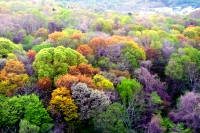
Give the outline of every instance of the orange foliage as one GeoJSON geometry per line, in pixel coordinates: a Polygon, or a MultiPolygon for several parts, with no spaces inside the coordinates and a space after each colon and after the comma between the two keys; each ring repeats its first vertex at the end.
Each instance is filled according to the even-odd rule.
{"type": "Polygon", "coordinates": [[[85,36],[83,35],[85,34],[81,33],[74,32],[71,36],[72,39],[76,39],[80,41],[81,37],[85,36]]]}
{"type": "Polygon", "coordinates": [[[78,52],[85,56],[89,54],[92,54],[90,55],[94,54],[92,49],[87,45],[79,45],[77,49],[78,52]]]}
{"type": "Polygon", "coordinates": [[[3,94],[7,94],[7,96],[12,96],[13,93],[14,95],[15,90],[16,92],[18,88],[24,85],[24,83],[28,81],[29,78],[27,74],[25,74],[25,67],[23,63],[12,59],[7,62],[5,67],[0,71],[0,93],[3,94]]]}
{"type": "Polygon", "coordinates": [[[188,41],[189,39],[190,38],[183,36],[185,35],[179,34],[175,34],[175,35],[179,40],[183,40],[188,41]]]}
{"type": "Polygon", "coordinates": [[[77,83],[79,81],[78,77],[68,74],[65,75],[58,78],[55,84],[57,88],[58,87],[59,88],[64,87],[68,89],[70,89],[73,83],[77,83]]]}
{"type": "Polygon", "coordinates": [[[130,73],[127,71],[113,70],[109,70],[109,72],[114,74],[118,77],[123,76],[130,79],[130,73]]]}
{"type": "Polygon", "coordinates": [[[177,25],[173,24],[172,27],[174,30],[179,30],[179,27],[177,25]]]}
{"type": "Polygon", "coordinates": [[[37,54],[35,50],[29,50],[27,54],[28,58],[32,61],[36,60],[35,59],[36,54],[37,54]]]}
{"type": "Polygon", "coordinates": [[[91,77],[87,77],[84,75],[78,75],[77,77],[79,78],[79,82],[86,83],[88,87],[95,89],[97,88],[94,82],[91,77]]]}
{"type": "Polygon", "coordinates": [[[62,37],[64,37],[66,35],[62,32],[54,31],[56,32],[52,32],[54,33],[48,35],[49,39],[51,39],[55,41],[59,38],[62,37]]]}
{"type": "Polygon", "coordinates": [[[146,49],[146,56],[148,60],[153,60],[157,58],[158,58],[159,53],[158,52],[155,48],[149,47],[146,49]]]}
{"type": "Polygon", "coordinates": [[[88,77],[92,77],[97,74],[100,70],[99,68],[93,68],[91,65],[83,63],[81,63],[77,66],[73,66],[69,68],[69,74],[74,75],[84,75],[88,77]]]}
{"type": "Polygon", "coordinates": [[[89,46],[89,47],[93,49],[94,52],[96,52],[96,49],[99,47],[104,47],[105,48],[106,47],[106,43],[104,38],[102,37],[95,37],[90,41],[89,46]]]}
{"type": "Polygon", "coordinates": [[[74,76],[69,74],[65,74],[67,75],[62,76],[57,79],[56,84],[55,82],[56,87],[61,88],[59,87],[64,87],[68,89],[70,89],[72,85],[72,84],[80,82],[85,83],[89,86],[87,87],[96,88],[96,86],[93,81],[91,77],[88,77],[84,75],[80,75],[74,76]]]}
{"type": "Polygon", "coordinates": [[[44,78],[38,80],[38,84],[40,88],[46,90],[51,88],[52,84],[52,80],[48,77],[44,78]]]}
{"type": "Polygon", "coordinates": [[[7,61],[6,65],[3,69],[2,71],[6,71],[4,72],[9,73],[21,74],[25,73],[25,68],[24,64],[20,61],[17,61],[13,59],[10,59],[12,60],[7,61]]]}

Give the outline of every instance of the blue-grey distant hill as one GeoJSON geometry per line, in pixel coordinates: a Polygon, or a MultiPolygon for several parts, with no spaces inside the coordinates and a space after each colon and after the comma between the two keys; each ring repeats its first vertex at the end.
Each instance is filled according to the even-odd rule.
{"type": "Polygon", "coordinates": [[[176,7],[174,6],[186,7],[191,6],[195,8],[199,8],[200,6],[200,0],[149,0],[149,2],[162,2],[162,3],[166,5],[164,6],[176,7]]]}

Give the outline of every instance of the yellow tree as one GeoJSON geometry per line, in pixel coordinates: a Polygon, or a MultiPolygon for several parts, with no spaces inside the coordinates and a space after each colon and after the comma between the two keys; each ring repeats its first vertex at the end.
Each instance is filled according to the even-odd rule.
{"type": "Polygon", "coordinates": [[[1,94],[5,94],[10,96],[16,91],[17,91],[18,88],[24,85],[24,83],[28,81],[29,79],[28,75],[25,72],[25,67],[23,63],[12,59],[7,62],[5,67],[0,71],[0,92],[1,94]]]}
{"type": "Polygon", "coordinates": [[[77,111],[78,107],[75,105],[74,100],[73,100],[69,90],[63,87],[61,88],[57,88],[57,89],[53,91],[52,96],[49,107],[48,108],[49,111],[54,115],[64,115],[64,119],[67,121],[68,121],[78,118],[78,114],[77,111]]]}

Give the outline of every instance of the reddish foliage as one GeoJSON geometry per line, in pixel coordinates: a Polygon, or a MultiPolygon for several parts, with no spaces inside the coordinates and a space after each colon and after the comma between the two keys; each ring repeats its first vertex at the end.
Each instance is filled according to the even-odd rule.
{"type": "Polygon", "coordinates": [[[52,85],[52,80],[48,77],[44,78],[38,80],[38,84],[39,88],[43,89],[44,90],[50,89],[52,85]]]}
{"type": "Polygon", "coordinates": [[[36,54],[37,54],[35,50],[29,50],[27,54],[27,55],[30,61],[31,59],[32,63],[35,59],[36,54]]]}
{"type": "Polygon", "coordinates": [[[158,58],[159,53],[158,52],[155,48],[149,47],[146,49],[146,54],[147,60],[153,60],[157,58],[158,58]]]}
{"type": "Polygon", "coordinates": [[[98,68],[93,68],[91,65],[83,63],[81,63],[77,66],[73,66],[69,68],[69,74],[74,75],[84,75],[88,77],[92,77],[100,71],[100,69],[98,68]]]}
{"type": "Polygon", "coordinates": [[[96,53],[96,50],[101,47],[105,48],[106,46],[106,42],[104,38],[102,37],[95,37],[90,41],[89,45],[91,49],[92,48],[95,53],[96,53]]]}

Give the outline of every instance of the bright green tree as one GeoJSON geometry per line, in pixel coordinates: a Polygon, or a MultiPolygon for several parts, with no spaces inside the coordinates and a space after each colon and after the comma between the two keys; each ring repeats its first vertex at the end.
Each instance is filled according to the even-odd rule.
{"type": "Polygon", "coordinates": [[[178,49],[178,52],[171,55],[173,56],[170,57],[170,61],[169,61],[167,66],[166,67],[165,74],[169,76],[172,79],[177,79],[183,81],[184,81],[185,84],[189,84],[190,86],[188,87],[192,87],[194,90],[197,86],[198,79],[200,75],[199,76],[200,66],[200,51],[199,51],[195,48],[189,47],[189,46],[187,47],[178,49]]]}
{"type": "Polygon", "coordinates": [[[1,57],[6,58],[10,52],[11,53],[12,53],[16,50],[23,51],[23,49],[21,45],[14,44],[13,42],[8,39],[0,37],[0,58],[3,58],[1,57]]]}
{"type": "Polygon", "coordinates": [[[77,65],[81,63],[87,63],[87,61],[84,56],[79,53],[76,51],[70,48],[66,48],[62,46],[58,46],[60,47],[52,48],[47,48],[40,50],[40,52],[36,55],[35,60],[33,63],[33,67],[36,72],[37,73],[39,78],[50,77],[51,79],[55,79],[59,76],[68,73],[68,68],[71,66],[77,65]]]}
{"type": "Polygon", "coordinates": [[[43,132],[47,131],[49,128],[53,126],[51,123],[52,119],[50,117],[47,111],[43,106],[42,102],[39,99],[35,94],[31,94],[33,95],[15,96],[11,98],[8,98],[2,95],[0,95],[0,109],[1,107],[0,114],[0,125],[1,127],[17,125],[21,118],[22,119],[26,119],[29,123],[37,126],[40,127],[40,131],[43,132]]]}
{"type": "Polygon", "coordinates": [[[135,98],[141,91],[143,87],[142,86],[136,79],[129,79],[123,78],[125,79],[122,79],[121,83],[117,85],[117,91],[119,92],[120,96],[122,99],[125,105],[127,105],[131,99],[135,98]]]}

